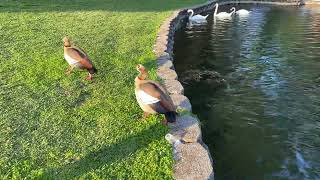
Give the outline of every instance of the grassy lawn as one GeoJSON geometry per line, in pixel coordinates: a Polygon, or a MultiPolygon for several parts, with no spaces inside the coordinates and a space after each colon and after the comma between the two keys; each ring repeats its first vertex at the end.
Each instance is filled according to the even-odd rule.
{"type": "Polygon", "coordinates": [[[204,2],[205,0],[45,0],[0,0],[0,153],[0,179],[40,178],[45,179],[113,178],[134,179],[172,179],[172,160],[171,147],[164,138],[168,129],[160,124],[161,117],[154,116],[145,121],[141,120],[142,112],[135,101],[134,90],[134,79],[137,74],[134,67],[138,63],[142,63],[151,69],[151,78],[156,80],[155,71],[156,66],[152,50],[158,28],[162,21],[170,14],[173,9],[204,2]],[[98,70],[98,74],[94,78],[93,83],[83,80],[88,73],[84,71],[74,71],[69,77],[64,74],[68,66],[67,62],[63,58],[63,46],[62,39],[67,34],[76,44],[86,50],[98,70]]]}

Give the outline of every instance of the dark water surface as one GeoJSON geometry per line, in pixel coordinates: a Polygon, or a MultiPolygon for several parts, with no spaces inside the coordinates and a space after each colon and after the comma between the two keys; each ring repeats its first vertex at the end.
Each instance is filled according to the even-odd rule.
{"type": "Polygon", "coordinates": [[[184,85],[186,94],[190,99],[193,106],[193,112],[198,115],[202,122],[204,141],[210,148],[214,161],[216,180],[224,179],[228,180],[237,179],[320,179],[320,7],[297,7],[246,6],[252,11],[247,18],[236,17],[226,20],[218,20],[209,19],[207,25],[199,26],[188,26],[177,33],[175,45],[175,68],[179,75],[187,76],[189,72],[197,70],[219,72],[228,84],[220,89],[213,88],[206,82],[192,82],[184,85]]]}

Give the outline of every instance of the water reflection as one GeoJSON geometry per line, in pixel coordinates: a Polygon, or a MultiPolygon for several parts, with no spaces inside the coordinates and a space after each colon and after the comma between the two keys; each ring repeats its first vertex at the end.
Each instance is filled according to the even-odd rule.
{"type": "Polygon", "coordinates": [[[272,179],[276,178],[295,179],[320,179],[320,79],[320,59],[320,12],[314,8],[304,7],[300,8],[292,7],[246,6],[251,12],[248,17],[235,17],[231,19],[220,20],[212,18],[206,25],[188,27],[177,34],[175,46],[175,67],[179,75],[194,70],[206,70],[219,72],[228,82],[227,87],[216,90],[208,89],[202,82],[195,82],[185,87],[185,92],[192,102],[194,111],[202,120],[204,140],[209,146],[215,160],[215,167],[217,179],[272,179]]]}

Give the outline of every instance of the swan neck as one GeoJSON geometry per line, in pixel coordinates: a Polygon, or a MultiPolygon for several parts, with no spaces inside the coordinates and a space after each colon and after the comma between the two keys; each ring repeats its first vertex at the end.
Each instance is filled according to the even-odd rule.
{"type": "Polygon", "coordinates": [[[234,7],[230,13],[230,15],[234,14],[235,13],[235,9],[234,7]]]}
{"type": "Polygon", "coordinates": [[[193,17],[194,13],[193,9],[192,11],[191,9],[191,13],[189,17],[189,18],[193,17]]]}
{"type": "Polygon", "coordinates": [[[215,11],[214,10],[214,15],[216,15],[218,10],[218,4],[216,4],[215,11]]]}

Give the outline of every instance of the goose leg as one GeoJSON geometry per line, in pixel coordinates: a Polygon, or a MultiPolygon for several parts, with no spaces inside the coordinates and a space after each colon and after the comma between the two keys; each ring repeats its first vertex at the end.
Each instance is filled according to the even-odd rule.
{"type": "Polygon", "coordinates": [[[65,74],[68,75],[70,75],[74,68],[73,66],[69,66],[65,74]]]}
{"type": "Polygon", "coordinates": [[[86,76],[86,80],[92,80],[92,76],[93,78],[92,74],[89,73],[87,77],[86,76]]]}
{"type": "Polygon", "coordinates": [[[150,115],[150,113],[144,112],[143,117],[144,119],[149,117],[150,115]]]}
{"type": "Polygon", "coordinates": [[[163,119],[161,122],[162,124],[167,126],[168,124],[168,123],[167,119],[163,119]]]}

